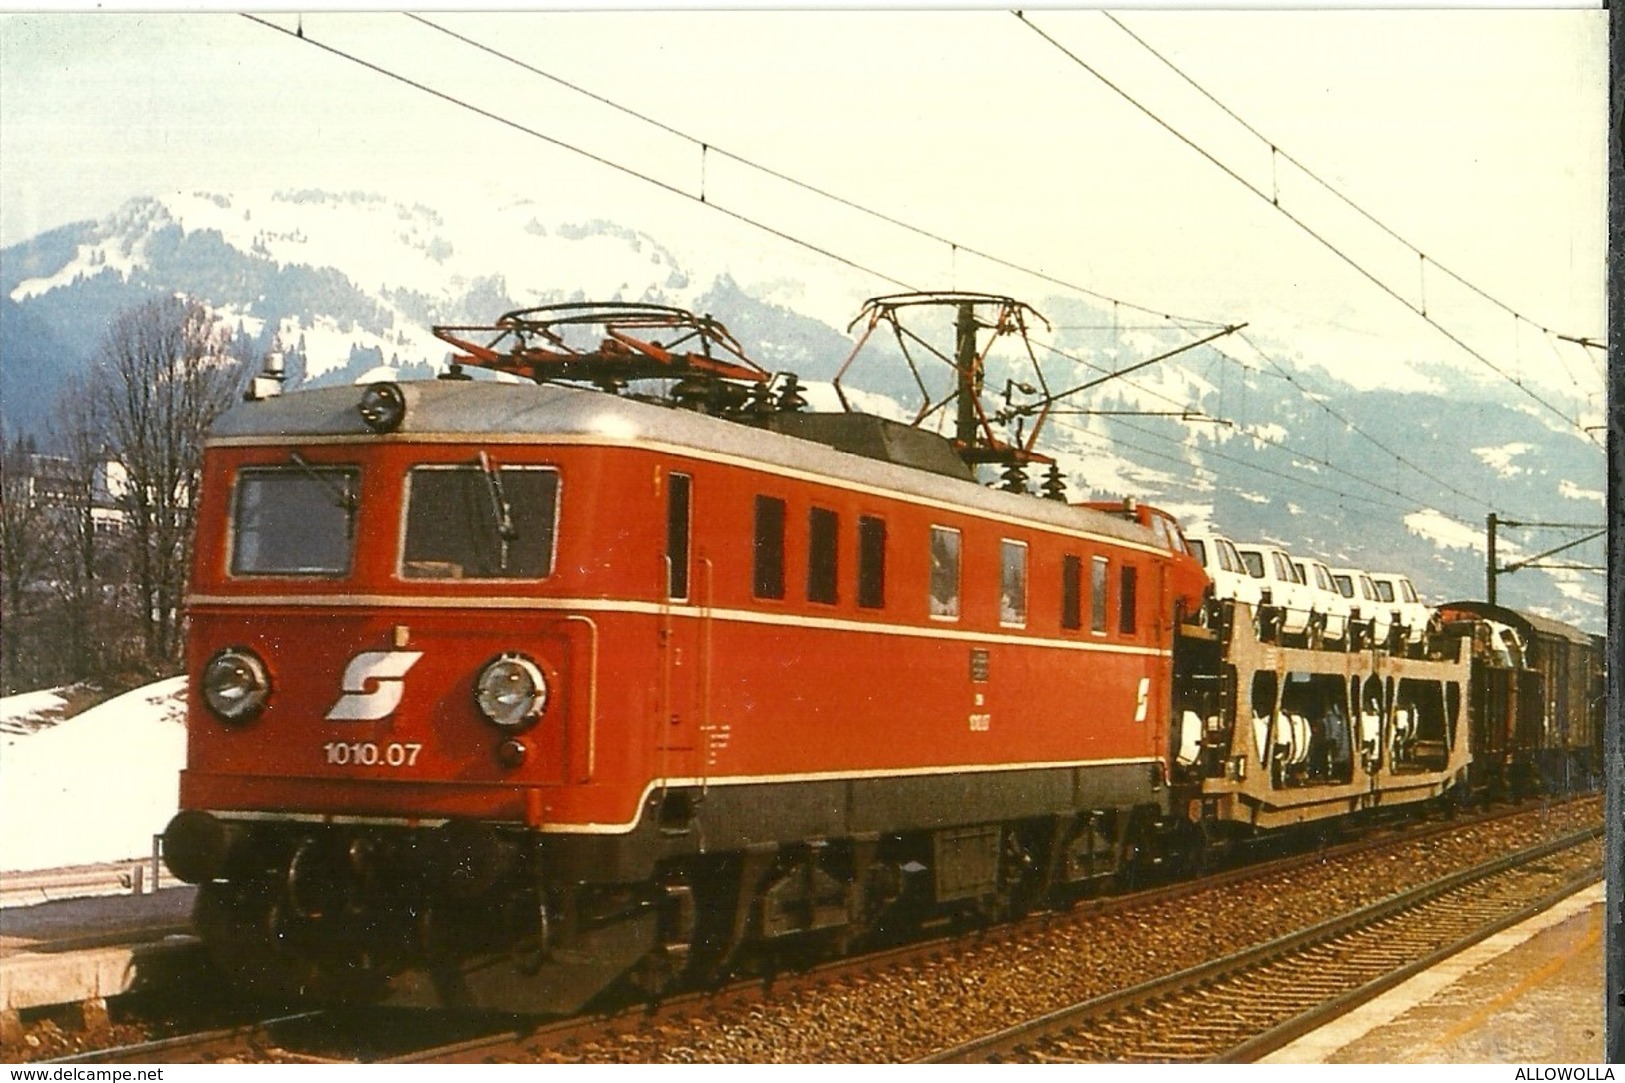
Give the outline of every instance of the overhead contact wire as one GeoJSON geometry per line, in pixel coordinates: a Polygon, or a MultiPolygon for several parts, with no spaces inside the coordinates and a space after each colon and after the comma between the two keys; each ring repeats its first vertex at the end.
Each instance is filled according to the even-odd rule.
{"type": "Polygon", "coordinates": [[[240,13],[247,19],[434,97],[557,147],[701,205],[880,280],[910,291],[918,287],[748,216],[606,157],[547,134],[328,44],[315,40],[308,31],[300,34],[249,13],[240,13]]]}
{"type": "Polygon", "coordinates": [[[1368,269],[1291,211],[1272,200],[1270,194],[1260,189],[1115,83],[1052,36],[1028,20],[1022,11],[1014,11],[1017,19],[1055,49],[1137,109],[1150,119],[1250,192],[1275,208],[1290,221],[1378,288],[1429,324],[1450,341],[1515,387],[1526,396],[1574,428],[1584,430],[1576,418],[1572,418],[1466,342],[1368,269]]]}
{"type": "MultiPolygon", "coordinates": [[[[326,52],[456,106],[650,184],[664,191],[702,204],[727,216],[883,281],[908,289],[915,288],[902,280],[719,204],[703,193],[697,196],[667,182],[483,108],[457,96],[425,84],[329,44],[316,40],[308,33],[300,35],[252,14],[244,14],[251,21],[308,43],[326,52]]],[[[943,240],[934,235],[858,205],[705,143],[694,141],[710,152],[720,154],[784,180],[799,187],[834,200],[932,239],[943,240]]],[[[1005,264],[1013,269],[1044,278],[1064,287],[1172,321],[1202,327],[1212,326],[1206,320],[1188,321],[1128,302],[1114,299],[1014,264],[1005,264]]],[[[1210,450],[1192,449],[1248,469],[1293,481],[1297,484],[1342,496],[1343,492],[1210,450]]],[[[656,120],[643,116],[514,59],[516,64],[638,118],[682,138],[693,138],[656,120]]],[[[1340,470],[1335,465],[1303,452],[1282,442],[1264,437],[1254,432],[1246,432],[1249,438],[1332,470],[1340,470]]],[[[1184,410],[1191,405],[1124,377],[1123,382],[1138,391],[1184,410]]],[[[1041,343],[1042,348],[1079,365],[1104,374],[1112,372],[1107,367],[1082,359],[1051,345],[1041,343]]],[[[411,16],[415,20],[495,55],[504,55],[417,16],[411,16]]],[[[1181,448],[1189,446],[1157,433],[1126,426],[1143,435],[1166,440],[1181,448]]],[[[1404,498],[1405,494],[1375,485],[1359,475],[1348,474],[1356,479],[1404,498]]],[[[1003,263],[999,258],[967,248],[971,254],[1003,263]]],[[[1061,426],[1083,433],[1093,438],[1096,434],[1075,426],[1061,426]]],[[[1234,360],[1222,351],[1216,351],[1221,358],[1234,360]]],[[[1155,455],[1148,449],[1134,448],[1155,455]]],[[[1183,330],[1190,331],[1192,326],[1183,326],[1183,330]]],[[[1374,503],[1368,498],[1354,498],[1374,503]]]]}
{"type": "Polygon", "coordinates": [[[961,251],[997,265],[1101,301],[1124,306],[1145,314],[1207,327],[1223,326],[1222,322],[1176,316],[1157,309],[1122,300],[951,239],[718,146],[470,37],[416,14],[402,13],[418,23],[669,134],[777,180],[933,242],[944,245],[956,253],[961,251]]]}
{"type": "MultiPolygon", "coordinates": [[[[1294,156],[1282,149],[1184,71],[1108,11],[1101,13],[1152,56],[1258,140],[1270,147],[1272,159],[1280,157],[1399,244],[1423,257],[1422,250],[1294,156]]],[[[1454,270],[1430,257],[1424,257],[1431,266],[1491,304],[1536,327],[1547,335],[1556,334],[1552,330],[1523,316],[1512,306],[1498,299],[1454,270]]]]}
{"type": "MultiPolygon", "coordinates": [[[[1294,374],[1290,373],[1248,336],[1242,334],[1237,335],[1274,369],[1278,377],[1294,387],[1308,401],[1386,454],[1390,455],[1416,473],[1454,494],[1488,510],[1493,510],[1493,505],[1445,480],[1383,444],[1348,417],[1325,402],[1307,388],[1294,374]]],[[[1216,352],[1222,357],[1228,357],[1223,350],[1216,347],[1216,352]]]]}

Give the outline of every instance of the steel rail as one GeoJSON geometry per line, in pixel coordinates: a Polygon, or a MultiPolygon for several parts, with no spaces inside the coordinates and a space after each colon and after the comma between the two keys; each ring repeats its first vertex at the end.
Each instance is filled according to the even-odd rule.
{"type": "MultiPolygon", "coordinates": [[[[1036,931],[1196,896],[1250,880],[1267,878],[1333,860],[1382,850],[1452,833],[1470,826],[1526,814],[1530,808],[1511,806],[1403,830],[1378,832],[1339,845],[1313,849],[1131,892],[1087,899],[1064,911],[1041,911],[1012,922],[932,938],[828,962],[797,972],[745,978],[717,988],[688,992],[634,1007],[547,1023],[525,1035],[499,1036],[422,1050],[393,1059],[397,1063],[464,1063],[487,1056],[523,1055],[528,1051],[615,1040],[617,1036],[700,1013],[714,1012],[724,1005],[755,1002],[825,984],[940,958],[953,951],[1017,941],[1036,931]]],[[[1561,802],[1595,800],[1588,795],[1561,802]]]]}
{"type": "Polygon", "coordinates": [[[253,1049],[258,1044],[271,1044],[276,1040],[270,1036],[275,1026],[313,1020],[325,1013],[319,1011],[307,1011],[253,1022],[91,1051],[41,1062],[55,1064],[123,1064],[195,1062],[206,1054],[253,1049]]]}
{"type": "MultiPolygon", "coordinates": [[[[1039,930],[1222,890],[1231,885],[1278,875],[1333,860],[1409,844],[1481,824],[1528,814],[1530,805],[1501,807],[1422,825],[1384,822],[1372,825],[1357,839],[1330,846],[1321,846],[1262,861],[1237,855],[1245,864],[1136,891],[1081,900],[1067,910],[1041,911],[1005,924],[968,929],[825,963],[805,970],[744,978],[719,988],[694,991],[622,1009],[517,1028],[512,1017],[492,1021],[492,1033],[373,1058],[378,1063],[466,1062],[517,1047],[556,1048],[574,1041],[601,1039],[659,1022],[710,1011],[723,1004],[761,1001],[814,986],[932,959],[969,948],[1001,944],[1039,930]]],[[[245,1054],[258,1060],[257,1049],[287,1044],[271,1028],[315,1020],[322,1012],[309,1012],[78,1054],[40,1063],[124,1063],[183,1062],[207,1056],[245,1054]]],[[[1583,795],[1546,805],[1594,801],[1594,795],[1583,795]]]]}
{"type": "MultiPolygon", "coordinates": [[[[1146,1005],[1202,990],[1213,996],[1226,982],[1366,930],[1468,887],[1482,884],[1601,837],[1601,829],[1589,828],[1397,894],[1349,914],[1338,916],[1274,940],[1112,993],[1075,1004],[920,1059],[921,1063],[986,1062],[1014,1053],[1019,1059],[1031,1045],[1059,1034],[1084,1029],[1090,1021],[1120,1017],[1146,1005]]],[[[1198,1059],[1242,1062],[1265,1054],[1444,958],[1546,908],[1601,876],[1600,870],[1588,870],[1538,900],[1500,914],[1444,946],[1390,968],[1377,977],[1318,1000],[1310,1007],[1239,1042],[1223,1043],[1198,1059]]]]}

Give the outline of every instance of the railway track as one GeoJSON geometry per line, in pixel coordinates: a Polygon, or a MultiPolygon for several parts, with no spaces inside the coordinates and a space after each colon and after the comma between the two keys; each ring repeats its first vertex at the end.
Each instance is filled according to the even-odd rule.
{"type": "Polygon", "coordinates": [[[965,1035],[1048,1013],[1066,1001],[1067,982],[1087,981],[1077,1000],[1115,988],[1140,988],[1149,975],[1166,973],[1259,938],[1247,913],[1272,906],[1264,940],[1316,923],[1320,914],[1365,905],[1421,882],[1416,870],[1437,863],[1456,869],[1600,820],[1600,804],[1595,797],[1370,833],[1353,841],[1122,895],[1107,896],[1017,922],[788,973],[602,1014],[544,1024],[508,1017],[445,1017],[438,1013],[309,1013],[226,1027],[175,1038],[78,1055],[60,1063],[209,1062],[575,1062],[916,1060],[961,1041],[965,1035]],[[1373,882],[1373,887],[1343,887],[1345,876],[1373,882]]]}
{"type": "Polygon", "coordinates": [[[155,1040],[124,1045],[56,1059],[52,1063],[73,1064],[204,1063],[250,1063],[263,1059],[265,1051],[279,1047],[278,1028],[312,1020],[321,1014],[314,1012],[301,1013],[155,1040]]]}
{"type": "Polygon", "coordinates": [[[1269,1053],[1451,955],[1533,915],[1602,877],[1600,831],[1586,830],[1441,879],[1276,940],[1109,995],[1093,999],[921,1059],[925,1062],[1248,1062],[1269,1053]]]}
{"type": "MultiPolygon", "coordinates": [[[[1507,818],[1505,812],[1431,825],[1396,835],[1381,833],[1354,842],[1133,893],[1092,900],[1064,913],[1047,913],[968,937],[947,938],[828,964],[803,973],[782,975],[770,990],[761,980],[737,983],[727,989],[669,999],[661,1004],[600,1018],[578,1018],[543,1027],[524,1037],[422,1051],[399,1059],[412,1062],[525,1061],[649,1062],[679,1060],[909,1060],[919,1055],[909,1047],[923,1039],[921,1020],[869,1004],[864,992],[901,984],[920,991],[906,997],[913,1015],[939,1017],[922,1026],[939,1026],[965,1009],[930,1000],[946,989],[927,985],[926,976],[945,970],[955,975],[948,984],[955,994],[999,982],[978,971],[993,961],[1019,958],[1055,931],[1108,919],[1135,923],[1136,916],[1190,903],[1197,912],[1206,907],[1198,898],[1226,894],[1230,888],[1249,892],[1256,883],[1289,881],[1327,864],[1406,846],[1428,845],[1461,830],[1507,818]],[[873,1041],[834,1054],[806,1043],[787,1050],[774,1033],[809,1029],[796,1015],[822,1016],[821,1024],[868,1008],[873,1041]]],[[[1528,818],[1529,809],[1510,814],[1528,818]]]]}
{"type": "Polygon", "coordinates": [[[338,1009],[303,1011],[156,1040],[129,1044],[58,1059],[50,1063],[77,1064],[199,1063],[341,1063],[410,1061],[412,1052],[427,1047],[437,1049],[455,1048],[471,1043],[513,1040],[519,1036],[510,1021],[487,1017],[381,1009],[338,1009]]]}

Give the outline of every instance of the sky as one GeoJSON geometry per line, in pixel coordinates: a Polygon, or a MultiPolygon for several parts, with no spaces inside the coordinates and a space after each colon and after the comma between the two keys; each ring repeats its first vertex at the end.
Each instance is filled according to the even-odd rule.
{"type": "Polygon", "coordinates": [[[435,28],[396,12],[267,14],[265,25],[229,13],[0,14],[0,247],[70,221],[105,216],[130,197],[174,191],[309,188],[420,195],[427,201],[533,198],[650,230],[708,238],[717,272],[742,230],[767,243],[829,251],[882,293],[904,288],[980,289],[1039,299],[1055,284],[976,257],[975,251],[1160,314],[1241,323],[1284,350],[1356,381],[1386,379],[1380,358],[1489,370],[1292,222],[1273,199],[1512,376],[1545,383],[1593,414],[1601,412],[1600,359],[1539,333],[1604,338],[1606,13],[1600,10],[1120,12],[1035,10],[1020,17],[1002,10],[431,14],[435,28]],[[1287,158],[1304,164],[1421,252],[1401,245],[1305,177],[1287,158]],[[500,117],[482,116],[321,48],[339,49],[500,117]],[[744,158],[876,212],[870,216],[738,164],[744,158]],[[547,78],[563,79],[649,119],[638,120],[547,78]],[[1501,303],[1494,306],[1448,279],[1442,265],[1501,303]],[[743,215],[803,244],[739,224],[743,215]],[[451,35],[503,51],[530,71],[451,35]]]}

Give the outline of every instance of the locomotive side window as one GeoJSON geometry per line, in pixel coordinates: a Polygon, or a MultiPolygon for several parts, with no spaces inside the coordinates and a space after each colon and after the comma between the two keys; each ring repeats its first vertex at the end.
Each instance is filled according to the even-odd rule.
{"type": "Polygon", "coordinates": [[[1064,555],[1062,564],[1061,627],[1067,630],[1079,630],[1082,626],[1081,614],[1082,590],[1082,559],[1075,555],[1064,555]]]}
{"type": "Polygon", "coordinates": [[[1001,544],[1000,622],[1004,625],[1018,627],[1025,626],[1027,610],[1027,567],[1028,545],[1023,542],[1006,539],[1001,544]]]}
{"type": "Polygon", "coordinates": [[[1091,632],[1102,634],[1107,632],[1108,622],[1107,591],[1108,587],[1109,567],[1108,557],[1096,556],[1092,558],[1091,581],[1091,632]]]}
{"type": "Polygon", "coordinates": [[[759,598],[782,599],[785,593],[785,536],[786,502],[778,498],[758,496],[755,502],[754,555],[754,595],[759,598]]]}
{"type": "Polygon", "coordinates": [[[885,589],[885,560],[886,522],[881,518],[864,516],[858,520],[858,606],[866,608],[878,609],[884,607],[885,589]]]}
{"type": "Polygon", "coordinates": [[[353,548],[359,472],[352,468],[314,467],[298,459],[298,467],[244,468],[237,476],[231,539],[231,574],[238,576],[269,575],[342,576],[348,572],[353,548]]]}
{"type": "Polygon", "coordinates": [[[689,578],[691,523],[691,498],[692,478],[687,474],[672,473],[667,476],[667,547],[668,597],[674,600],[686,600],[689,596],[689,578]]]}
{"type": "Polygon", "coordinates": [[[808,601],[835,604],[838,600],[838,553],[839,515],[830,509],[812,507],[809,513],[809,534],[807,596],[808,601]]]}
{"type": "Polygon", "coordinates": [[[960,612],[960,571],[961,537],[959,530],[933,525],[930,540],[930,615],[935,618],[957,620],[960,612]]]}
{"type": "Polygon", "coordinates": [[[540,579],[552,574],[559,480],[556,469],[508,466],[497,468],[484,461],[481,465],[418,466],[408,474],[406,524],[402,566],[403,577],[435,579],[488,578],[540,579]]]}
{"type": "Polygon", "coordinates": [[[1120,570],[1120,581],[1119,604],[1120,611],[1119,630],[1122,635],[1135,635],[1137,624],[1136,618],[1137,596],[1137,567],[1125,565],[1120,570]]]}

